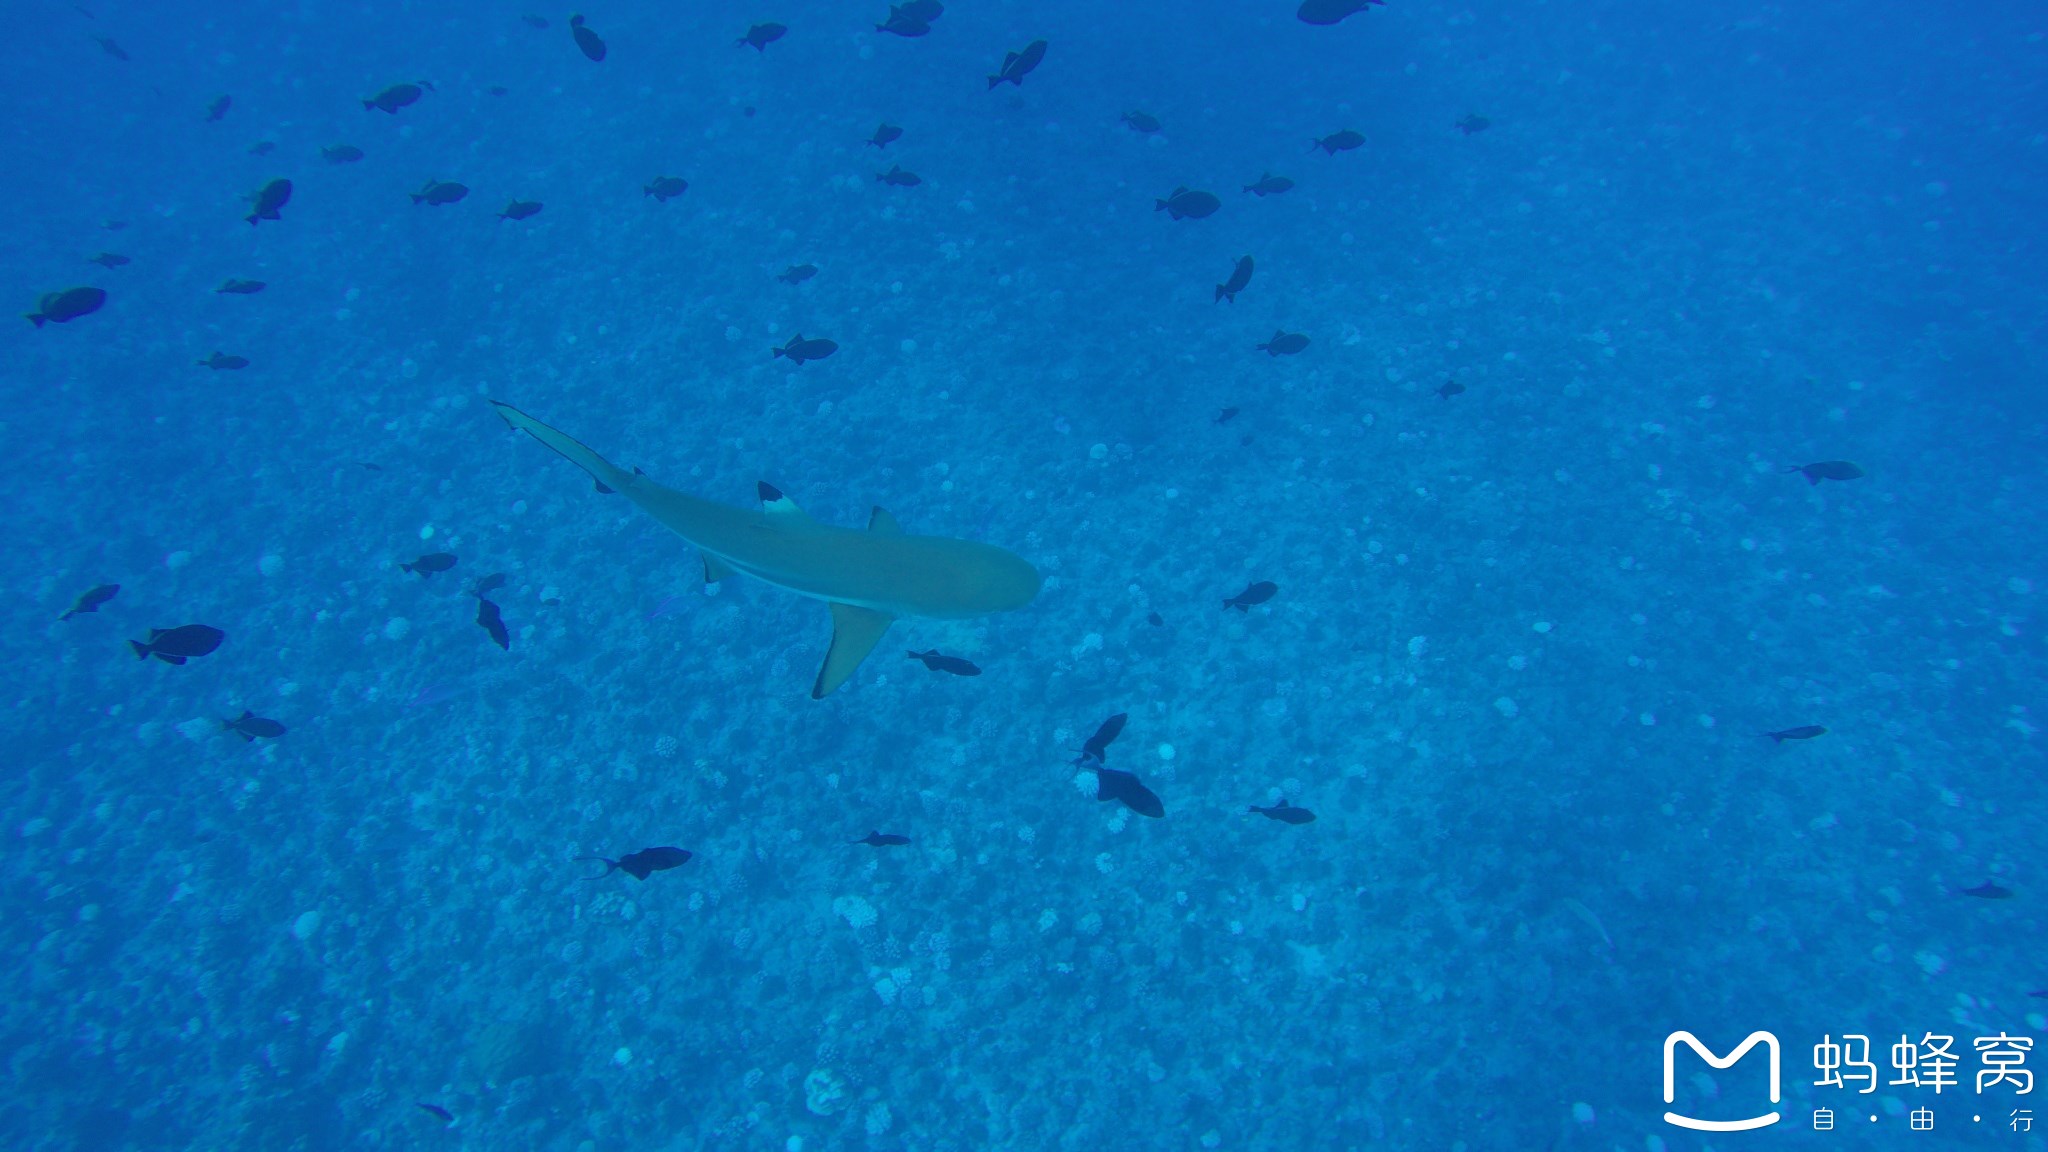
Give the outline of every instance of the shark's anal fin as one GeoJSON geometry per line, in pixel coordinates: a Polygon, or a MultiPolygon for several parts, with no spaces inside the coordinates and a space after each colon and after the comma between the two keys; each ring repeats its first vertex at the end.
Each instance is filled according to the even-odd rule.
{"type": "Polygon", "coordinates": [[[872,509],[868,530],[877,533],[902,534],[903,530],[901,526],[893,516],[883,508],[877,506],[872,509]]]}
{"type": "Polygon", "coordinates": [[[704,573],[704,583],[709,584],[718,583],[734,573],[726,563],[710,553],[702,554],[704,573]]]}
{"type": "Polygon", "coordinates": [[[894,618],[886,613],[834,601],[830,605],[834,626],[833,639],[812,691],[812,699],[821,699],[835,690],[845,682],[881,640],[894,618]]]}
{"type": "Polygon", "coordinates": [[[809,523],[811,518],[797,504],[778,488],[766,482],[757,482],[757,488],[763,514],[770,518],[771,522],[792,523],[809,523]]]}

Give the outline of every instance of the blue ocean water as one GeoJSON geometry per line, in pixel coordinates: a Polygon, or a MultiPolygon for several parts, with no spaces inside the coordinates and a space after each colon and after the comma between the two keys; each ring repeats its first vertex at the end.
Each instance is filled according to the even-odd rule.
{"type": "Polygon", "coordinates": [[[883,1],[592,5],[604,61],[579,53],[565,11],[480,2],[172,6],[33,3],[7,13],[2,261],[20,313],[73,285],[108,293],[91,315],[0,330],[13,718],[4,729],[0,1140],[15,1149],[1587,1149],[2045,1146],[1983,1044],[2043,1063],[2043,629],[2048,22],[2037,5],[1484,3],[1395,0],[1326,27],[1301,23],[1292,0],[1170,5],[950,1],[923,37],[882,34],[883,1]],[[858,528],[882,505],[908,529],[1013,549],[1046,578],[1027,609],[965,620],[899,620],[848,684],[809,698],[832,628],[823,606],[743,575],[706,588],[691,545],[492,414],[508,402],[670,487],[741,506],[768,480],[821,522],[858,528]],[[1783,1043],[1781,1122],[1757,1133],[1703,1134],[1666,1121],[1768,1109],[1762,1064],[1679,1063],[1668,1102],[1662,1053],[1679,1029],[1723,1054],[1756,1029],[1783,1043]],[[1108,757],[1162,797],[1161,821],[1100,801],[1075,751],[1109,714],[1130,716],[1108,757]],[[227,639],[182,667],[136,656],[128,642],[197,622],[227,639]],[[1829,1085],[1814,1048],[1869,1037],[1871,1092],[1829,1085]],[[665,844],[695,856],[642,882],[585,861],[665,844]],[[494,572],[509,648],[476,627],[475,581],[494,572]],[[1045,60],[1018,85],[989,86],[1005,55],[1045,39],[1045,60]],[[1156,205],[1180,186],[1216,194],[1213,216],[1175,220],[1156,205]],[[253,192],[280,177],[293,188],[277,219],[247,224],[253,192]],[[770,352],[800,333],[839,348],[799,367],[770,352]],[[901,657],[936,647],[984,670],[952,677],[901,657]],[[249,742],[222,727],[246,709],[287,731],[249,742]],[[1786,468],[1837,459],[1865,474],[1813,483],[1786,468]],[[432,88],[391,114],[362,102],[421,79],[432,88]],[[1247,811],[1284,797],[1318,817],[1292,826],[1247,811]],[[1264,579],[1278,594],[1240,615],[1221,601],[1264,579]],[[1214,289],[1248,253],[1256,271],[1232,304],[1214,289]],[[92,614],[55,618],[98,584],[121,590],[92,614]],[[458,203],[413,203],[430,180],[466,185],[458,203]],[[458,565],[425,579],[399,566],[438,551],[458,565]],[[788,29],[760,52],[734,42],[769,20],[788,29]],[[1255,351],[1279,331],[1310,338],[1295,356],[1255,351]]]}

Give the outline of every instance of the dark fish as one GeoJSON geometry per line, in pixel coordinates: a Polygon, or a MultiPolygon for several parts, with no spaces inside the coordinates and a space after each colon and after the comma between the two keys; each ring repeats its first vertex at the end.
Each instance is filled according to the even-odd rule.
{"type": "Polygon", "coordinates": [[[1384,4],[1385,0],[1303,0],[1297,11],[1298,20],[1306,24],[1322,26],[1335,25],[1351,15],[1365,10],[1372,4],[1384,4]]]}
{"type": "Polygon", "coordinates": [[[1453,380],[1447,382],[1434,392],[1442,399],[1448,399],[1453,396],[1463,393],[1467,390],[1465,386],[1453,380]]]}
{"type": "Polygon", "coordinates": [[[1316,819],[1315,814],[1307,809],[1292,805],[1283,797],[1274,805],[1267,807],[1254,805],[1249,807],[1249,811],[1258,813],[1275,820],[1293,825],[1300,825],[1312,822],[1316,819]]]}
{"type": "MultiPolygon", "coordinates": [[[[455,1118],[448,1110],[440,1106],[419,1101],[415,1106],[425,1111],[446,1124],[453,1124],[455,1118]]],[[[530,17],[529,19],[539,19],[530,17]]]]}
{"type": "Polygon", "coordinates": [[[876,180],[892,186],[905,187],[913,187],[922,183],[921,177],[914,173],[902,169],[898,166],[893,166],[888,172],[877,174],[876,180]]]}
{"type": "Polygon", "coordinates": [[[1162,616],[1157,611],[1148,613],[1147,620],[1148,624],[1154,627],[1159,627],[1163,626],[1165,622],[1162,616]]]}
{"type": "Polygon", "coordinates": [[[221,95],[211,102],[207,109],[206,122],[218,122],[224,118],[233,103],[229,95],[221,95]]]}
{"type": "Polygon", "coordinates": [[[513,200],[499,215],[500,220],[508,219],[518,221],[527,219],[539,213],[544,206],[541,202],[513,200]]]}
{"type": "Polygon", "coordinates": [[[96,612],[100,606],[112,600],[120,590],[120,584],[107,584],[96,586],[79,595],[70,608],[60,616],[60,621],[67,621],[77,614],[96,612]]]}
{"type": "Polygon", "coordinates": [[[1123,114],[1121,121],[1135,131],[1147,135],[1156,133],[1161,130],[1161,122],[1155,117],[1142,111],[1134,110],[1123,114]]]}
{"type": "Polygon", "coordinates": [[[1268,195],[1285,193],[1294,187],[1294,183],[1290,178],[1276,176],[1266,173],[1254,184],[1243,186],[1243,191],[1253,193],[1262,198],[1268,195]]]}
{"type": "Polygon", "coordinates": [[[1818,725],[1805,725],[1789,728],[1784,730],[1764,733],[1763,735],[1771,739],[1776,743],[1781,743],[1787,740],[1803,741],[1813,739],[1826,734],[1829,729],[1818,725]]]}
{"type": "Polygon", "coordinates": [[[510,89],[503,85],[492,85],[487,90],[491,96],[502,96],[508,94],[510,89]]]}
{"type": "Polygon", "coordinates": [[[689,851],[674,847],[663,846],[644,849],[624,856],[616,860],[593,856],[578,857],[577,859],[607,863],[608,867],[606,873],[588,879],[601,879],[618,870],[622,870],[643,881],[654,872],[677,868],[693,857],[689,851]]]}
{"type": "Polygon", "coordinates": [[[359,466],[369,471],[378,472],[383,472],[382,466],[371,462],[358,462],[359,466]]]}
{"type": "Polygon", "coordinates": [[[202,624],[190,624],[169,629],[151,629],[147,641],[129,641],[139,660],[153,655],[164,662],[179,665],[185,664],[189,659],[207,655],[216,650],[224,640],[225,634],[221,630],[202,624]]]}
{"type": "Polygon", "coordinates": [[[758,52],[764,52],[767,45],[783,37],[787,31],[786,25],[771,22],[753,25],[744,36],[736,40],[736,46],[751,46],[756,48],[758,52]]]}
{"type": "Polygon", "coordinates": [[[1214,419],[1214,423],[1219,424],[1227,423],[1239,415],[1239,409],[1235,407],[1227,407],[1220,410],[1218,414],[1214,419]]]}
{"type": "Polygon", "coordinates": [[[260,156],[267,155],[276,149],[275,141],[260,141],[247,149],[250,155],[260,156]]]}
{"type": "Polygon", "coordinates": [[[899,846],[910,844],[910,838],[899,834],[884,834],[872,830],[867,836],[850,843],[867,845],[872,847],[899,846]]]}
{"type": "Polygon", "coordinates": [[[1310,152],[1319,148],[1332,156],[1338,152],[1356,149],[1364,143],[1364,137],[1358,132],[1347,129],[1332,134],[1324,138],[1312,140],[1310,152]]]}
{"type": "Polygon", "coordinates": [[[682,178],[666,176],[659,176],[643,187],[643,196],[652,196],[660,203],[683,194],[688,186],[686,181],[682,178]]]}
{"type": "Polygon", "coordinates": [[[602,62],[607,54],[607,48],[604,42],[595,32],[588,28],[582,15],[578,14],[570,16],[569,23],[575,43],[584,55],[593,62],[602,62]]]}
{"type": "Polygon", "coordinates": [[[97,311],[104,305],[107,295],[104,290],[94,287],[75,287],[43,295],[38,302],[38,311],[24,315],[39,329],[46,322],[65,323],[97,311]]]}
{"type": "Polygon", "coordinates": [[[286,733],[286,727],[275,720],[256,716],[246,708],[241,717],[222,721],[223,731],[232,731],[242,736],[246,742],[252,742],[259,738],[277,738],[286,733]]]}
{"type": "Polygon", "coordinates": [[[122,61],[128,61],[132,58],[114,41],[110,37],[94,34],[89,37],[97,42],[106,54],[122,61]]]}
{"type": "Polygon", "coordinates": [[[253,211],[244,219],[254,227],[262,220],[280,220],[279,210],[288,203],[294,187],[289,179],[272,179],[251,196],[253,211]]]}
{"type": "Polygon", "coordinates": [[[415,573],[425,579],[436,573],[448,571],[457,565],[458,559],[455,555],[443,552],[424,554],[411,563],[401,563],[400,568],[407,573],[415,573]]]}
{"type": "Polygon", "coordinates": [[[509,651],[509,636],[498,605],[494,602],[479,595],[479,608],[476,621],[502,650],[509,651]]]}
{"type": "Polygon", "coordinates": [[[363,108],[381,110],[391,114],[418,101],[426,90],[432,90],[434,86],[423,80],[416,83],[402,83],[391,85],[370,98],[362,100],[363,108]]]}
{"type": "Polygon", "coordinates": [[[929,22],[907,12],[900,6],[893,6],[885,23],[875,25],[877,32],[885,32],[908,38],[915,38],[927,35],[932,30],[929,22]]]}
{"type": "Polygon", "coordinates": [[[248,367],[250,362],[247,358],[236,355],[230,355],[217,351],[209,357],[195,362],[200,366],[205,366],[217,371],[224,370],[239,370],[248,367]]]}
{"type": "Polygon", "coordinates": [[[2013,895],[2013,891],[1988,880],[1975,887],[1960,890],[1961,894],[1986,899],[2008,899],[2013,895]]]}
{"type": "Polygon", "coordinates": [[[1490,119],[1476,114],[1469,114],[1455,122],[1455,126],[1464,134],[1469,136],[1487,130],[1491,125],[1490,119]]]}
{"type": "Polygon", "coordinates": [[[1304,334],[1292,333],[1276,330],[1275,335],[1266,342],[1255,345],[1255,350],[1266,351],[1270,356],[1289,355],[1296,354],[1304,350],[1309,344],[1309,338],[1304,334]]]}
{"type": "Polygon", "coordinates": [[[815,276],[818,270],[813,264],[791,265],[776,278],[781,282],[792,285],[799,284],[815,276]]]}
{"type": "Polygon", "coordinates": [[[1087,766],[1099,766],[1103,764],[1107,748],[1123,730],[1128,718],[1126,713],[1118,713],[1103,721],[1096,732],[1088,739],[1075,763],[1087,766]]]}
{"type": "Polygon", "coordinates": [[[501,572],[489,574],[479,579],[472,590],[474,595],[480,598],[506,584],[507,575],[501,572]]]}
{"type": "Polygon", "coordinates": [[[1237,261],[1233,271],[1226,282],[1215,287],[1215,303],[1227,300],[1233,303],[1236,294],[1247,286],[1252,276],[1254,265],[1253,258],[1247,254],[1237,261]]]}
{"type": "Polygon", "coordinates": [[[98,264],[105,268],[110,269],[126,265],[132,262],[129,258],[124,255],[108,252],[101,252],[89,258],[88,262],[98,264]]]}
{"type": "Polygon", "coordinates": [[[903,131],[900,127],[882,122],[878,127],[868,143],[880,149],[885,149],[888,144],[902,137],[903,131]]]}
{"type": "Polygon", "coordinates": [[[364,153],[360,148],[346,144],[338,144],[322,148],[321,156],[332,164],[352,163],[363,159],[364,153]]]}
{"type": "Polygon", "coordinates": [[[1175,221],[1185,218],[1201,219],[1213,214],[1220,206],[1220,201],[1212,194],[1205,191],[1193,190],[1178,186],[1168,197],[1155,201],[1155,211],[1166,210],[1175,221]]]}
{"type": "Polygon", "coordinates": [[[417,205],[424,202],[430,206],[441,206],[458,202],[468,195],[469,190],[466,186],[456,182],[447,182],[430,179],[418,193],[410,194],[413,203],[417,205]]]}
{"type": "Polygon", "coordinates": [[[784,346],[772,349],[773,357],[786,357],[799,365],[809,361],[828,357],[837,351],[839,345],[828,339],[807,339],[799,333],[784,346]]]}
{"type": "Polygon", "coordinates": [[[233,294],[246,295],[253,294],[263,291],[266,286],[266,282],[255,280],[239,279],[231,278],[226,280],[215,290],[217,294],[233,294]]]}
{"type": "Polygon", "coordinates": [[[1222,605],[1224,609],[1235,608],[1242,612],[1253,606],[1267,602],[1277,593],[1277,585],[1269,581],[1259,581],[1249,584],[1245,590],[1233,597],[1224,600],[1222,605]]]}
{"type": "Polygon", "coordinates": [[[1824,480],[1847,481],[1864,477],[1866,473],[1857,465],[1851,462],[1838,460],[1820,462],[1783,469],[1786,473],[1802,473],[1812,485],[1817,485],[1824,480]]]}
{"type": "Polygon", "coordinates": [[[1130,810],[1149,818],[1164,818],[1163,804],[1159,797],[1139,781],[1135,773],[1097,766],[1097,801],[1120,801],[1130,810]]]}
{"type": "Polygon", "coordinates": [[[907,658],[921,661],[928,670],[950,673],[954,675],[968,677],[981,675],[981,668],[962,658],[942,655],[935,649],[921,653],[913,651],[907,653],[907,658]]]}
{"type": "Polygon", "coordinates": [[[988,87],[992,89],[1002,82],[1007,81],[1017,86],[1021,86],[1023,78],[1037,67],[1044,57],[1047,47],[1046,40],[1035,40],[1019,52],[1006,53],[998,74],[988,77],[988,87]]]}
{"type": "Polygon", "coordinates": [[[119,231],[124,230],[127,226],[127,222],[123,220],[112,219],[102,220],[101,226],[106,230],[111,231],[119,231]]]}

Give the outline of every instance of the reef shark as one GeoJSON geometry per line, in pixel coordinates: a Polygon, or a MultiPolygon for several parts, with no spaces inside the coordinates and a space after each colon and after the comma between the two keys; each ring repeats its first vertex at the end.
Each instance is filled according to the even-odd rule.
{"type": "Polygon", "coordinates": [[[974,540],[907,534],[887,511],[874,507],[866,531],[823,524],[806,515],[784,492],[765,482],[758,483],[759,509],[727,506],[665,487],[639,472],[620,469],[577,440],[507,404],[490,401],[499,416],[583,469],[602,487],[622,494],[700,550],[707,584],[741,572],[797,594],[827,602],[835,633],[810,695],[822,699],[848,680],[897,617],[961,619],[1024,607],[1034,599],[1043,581],[1033,565],[1008,550],[974,540]]]}

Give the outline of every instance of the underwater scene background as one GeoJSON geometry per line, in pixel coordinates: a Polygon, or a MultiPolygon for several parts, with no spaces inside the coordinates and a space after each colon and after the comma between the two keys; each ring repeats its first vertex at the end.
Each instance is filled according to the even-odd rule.
{"type": "Polygon", "coordinates": [[[1287,0],[1113,3],[597,2],[579,12],[506,3],[23,3],[6,11],[0,265],[24,321],[0,330],[1,609],[12,645],[0,808],[0,1142],[17,1149],[1431,1149],[2045,1146],[2011,1080],[1977,1090],[1982,1036],[2032,1043],[2043,1031],[2044,338],[2048,19],[2037,4],[1394,1],[1349,15],[1287,0]],[[742,574],[710,586],[690,544],[493,415],[510,403],[672,489],[747,508],[765,480],[822,523],[861,528],[880,505],[908,530],[1009,548],[1045,578],[1027,608],[962,620],[899,619],[844,688],[809,698],[833,631],[822,605],[742,574]],[[1681,1028],[1723,1054],[1754,1029],[1783,1041],[1783,1122],[1757,1133],[1701,1134],[1663,1116],[1744,1117],[1764,1099],[1762,1065],[1683,1063],[1667,1103],[1660,1049],[1681,1028]],[[1925,1034],[1954,1036],[1955,1086],[1912,1082],[1886,1055],[1925,1034]],[[1817,1083],[1815,1045],[1871,1037],[1873,1091],[1817,1083]],[[1137,775],[1165,817],[1096,799],[1111,769],[1137,775]],[[692,854],[641,879],[599,862],[657,846],[692,854]],[[1122,714],[1105,769],[1076,755],[1106,717],[1122,714]],[[973,677],[904,657],[932,651],[972,663],[973,677]]]}

